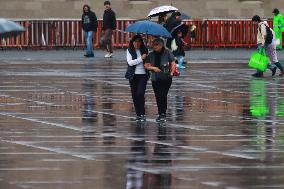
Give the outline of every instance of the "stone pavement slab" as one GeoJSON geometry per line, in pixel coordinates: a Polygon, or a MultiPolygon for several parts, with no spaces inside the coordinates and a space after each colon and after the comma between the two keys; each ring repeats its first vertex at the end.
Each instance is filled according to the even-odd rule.
{"type": "Polygon", "coordinates": [[[157,110],[154,94],[149,80],[146,93],[146,105],[147,123],[138,125],[134,120],[135,116],[128,82],[124,77],[126,66],[122,50],[120,59],[104,60],[102,52],[95,55],[99,58],[90,59],[82,58],[83,51],[39,51],[35,52],[19,51],[0,53],[0,189],[11,189],[147,189],[151,188],[176,189],[213,189],[217,188],[236,189],[284,188],[284,128],[284,79],[277,76],[272,78],[267,71],[265,79],[255,79],[250,76],[254,71],[242,64],[243,59],[235,59],[241,63],[228,66],[219,63],[230,59],[203,60],[203,64],[192,64],[182,71],[181,76],[174,79],[168,98],[168,123],[159,125],[155,121],[157,110]],[[206,66],[209,61],[211,66],[206,66]]]}

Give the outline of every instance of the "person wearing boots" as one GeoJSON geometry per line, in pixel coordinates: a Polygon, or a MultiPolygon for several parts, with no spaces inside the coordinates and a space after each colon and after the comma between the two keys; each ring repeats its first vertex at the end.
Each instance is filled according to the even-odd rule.
{"type": "MultiPolygon", "coordinates": [[[[270,61],[269,68],[272,72],[272,76],[274,76],[276,72],[277,67],[281,72],[279,76],[283,76],[284,75],[284,71],[282,66],[281,63],[279,63],[276,50],[276,40],[274,31],[270,28],[269,27],[267,22],[262,22],[259,16],[258,15],[254,15],[256,16],[253,16],[252,21],[257,24],[258,24],[257,35],[257,39],[258,49],[263,48],[265,48],[266,55],[269,57],[270,61]],[[271,38],[271,42],[270,40],[269,38],[271,38]],[[271,35],[273,36],[268,36],[271,35]],[[276,67],[273,66],[275,65],[276,67]]],[[[263,72],[259,71],[252,75],[255,77],[263,77],[263,72]]]]}
{"type": "Polygon", "coordinates": [[[82,23],[82,29],[83,27],[85,41],[87,45],[86,54],[83,56],[88,57],[94,57],[93,46],[93,36],[97,29],[98,24],[96,15],[92,10],[91,12],[90,7],[89,5],[85,5],[83,6],[82,23]]]}

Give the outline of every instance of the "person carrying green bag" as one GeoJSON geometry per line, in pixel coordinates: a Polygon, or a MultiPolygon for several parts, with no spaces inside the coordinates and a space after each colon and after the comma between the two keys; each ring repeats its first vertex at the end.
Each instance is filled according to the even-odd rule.
{"type": "MultiPolygon", "coordinates": [[[[257,37],[257,41],[258,49],[260,52],[263,47],[265,50],[266,55],[269,57],[270,63],[269,62],[268,67],[272,72],[272,76],[274,76],[276,72],[277,67],[281,72],[279,76],[283,76],[284,75],[284,71],[282,66],[281,63],[279,63],[276,50],[276,39],[274,31],[269,27],[267,22],[265,20],[263,23],[258,15],[254,15],[252,19],[253,23],[258,24],[258,27],[257,32],[258,30],[257,37]],[[276,67],[273,66],[275,65],[276,67]]],[[[263,77],[263,72],[265,72],[261,70],[257,70],[257,72],[251,76],[258,77],[263,77]]]]}
{"type": "Polygon", "coordinates": [[[265,49],[264,48],[260,48],[257,52],[253,52],[251,58],[250,58],[248,66],[252,68],[254,68],[260,72],[265,72],[266,70],[269,66],[269,59],[266,55],[265,53],[265,49]]]}

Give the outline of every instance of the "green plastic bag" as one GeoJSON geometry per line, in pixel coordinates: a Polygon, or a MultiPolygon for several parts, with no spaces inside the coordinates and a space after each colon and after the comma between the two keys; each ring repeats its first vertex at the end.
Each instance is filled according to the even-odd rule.
{"type": "Polygon", "coordinates": [[[269,62],[269,58],[266,56],[264,48],[261,48],[259,52],[253,52],[248,64],[249,67],[257,69],[258,71],[265,72],[268,66],[269,62]]]}

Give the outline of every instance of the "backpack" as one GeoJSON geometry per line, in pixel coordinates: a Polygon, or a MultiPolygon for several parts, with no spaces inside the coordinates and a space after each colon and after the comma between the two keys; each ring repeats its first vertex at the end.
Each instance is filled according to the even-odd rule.
{"type": "MultiPolygon", "coordinates": [[[[267,36],[266,34],[265,44],[268,45],[272,43],[273,38],[273,34],[270,28],[271,27],[268,27],[265,23],[266,30],[267,36]]],[[[259,28],[259,29],[261,33],[261,28],[259,28]]]]}

